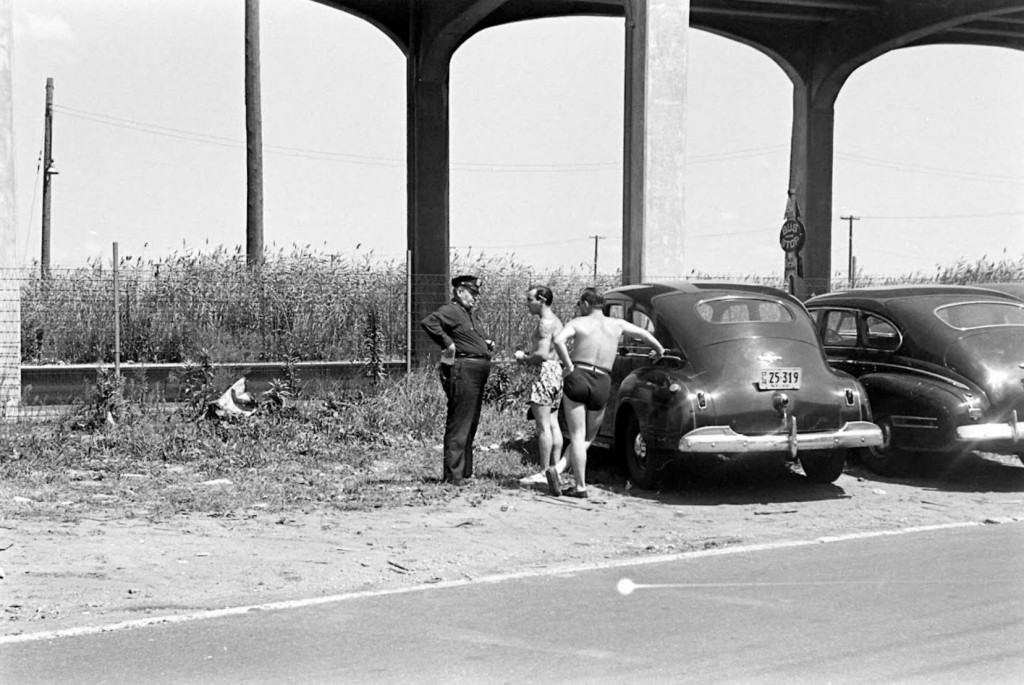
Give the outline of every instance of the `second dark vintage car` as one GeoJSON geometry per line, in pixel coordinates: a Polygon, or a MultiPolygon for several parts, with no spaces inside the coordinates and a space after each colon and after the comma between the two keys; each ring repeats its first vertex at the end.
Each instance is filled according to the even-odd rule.
{"type": "Polygon", "coordinates": [[[836,367],[858,377],[868,392],[876,421],[886,437],[882,446],[869,448],[861,454],[867,467],[886,476],[928,471],[947,463],[950,457],[975,449],[1024,456],[1024,301],[1003,289],[966,286],[922,285],[841,291],[813,297],[805,303],[815,317],[830,362],[836,367]]]}
{"type": "Polygon", "coordinates": [[[842,474],[848,450],[882,444],[881,431],[872,421],[865,391],[853,377],[829,367],[808,312],[796,298],[771,287],[742,284],[673,282],[624,286],[605,292],[605,315],[623,318],[652,332],[667,349],[666,357],[653,364],[647,347],[638,340],[623,340],[612,371],[613,396],[594,444],[613,449],[624,461],[632,481],[640,487],[652,488],[667,462],[716,454],[734,458],[757,454],[774,454],[781,460],[799,460],[807,479],[828,484],[842,474]]]}

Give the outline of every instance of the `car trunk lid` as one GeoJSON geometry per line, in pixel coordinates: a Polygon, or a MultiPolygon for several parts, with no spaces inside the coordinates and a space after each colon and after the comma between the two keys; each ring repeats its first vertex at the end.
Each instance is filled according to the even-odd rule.
{"type": "Polygon", "coordinates": [[[791,339],[759,337],[718,342],[705,349],[708,372],[705,385],[714,391],[711,398],[715,416],[731,417],[728,424],[737,433],[752,435],[772,434],[783,431],[783,413],[795,417],[799,432],[837,430],[844,422],[843,411],[847,406],[844,389],[838,375],[829,369],[819,349],[805,341],[791,339]],[[794,383],[786,383],[786,374],[780,374],[778,388],[762,389],[762,370],[785,371],[799,368],[799,388],[791,387],[794,383]]]}

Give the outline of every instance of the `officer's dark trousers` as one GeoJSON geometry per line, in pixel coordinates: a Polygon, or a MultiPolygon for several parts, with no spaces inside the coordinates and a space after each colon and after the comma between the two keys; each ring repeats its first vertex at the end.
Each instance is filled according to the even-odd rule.
{"type": "Polygon", "coordinates": [[[442,386],[447,397],[447,413],[444,440],[444,454],[443,481],[457,483],[473,475],[473,443],[480,418],[483,392],[490,370],[490,363],[488,359],[457,358],[453,365],[439,365],[442,386]]]}

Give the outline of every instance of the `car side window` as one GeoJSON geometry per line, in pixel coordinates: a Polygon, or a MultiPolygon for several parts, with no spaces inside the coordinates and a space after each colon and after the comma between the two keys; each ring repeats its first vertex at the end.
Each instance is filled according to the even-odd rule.
{"type": "Polygon", "coordinates": [[[621,304],[611,304],[606,307],[605,315],[613,318],[624,319],[624,306],[621,304]]]}
{"type": "Polygon", "coordinates": [[[632,322],[639,327],[644,329],[654,334],[655,328],[654,323],[649,316],[643,312],[635,309],[632,314],[632,322]]]}
{"type": "Polygon", "coordinates": [[[867,346],[871,348],[886,350],[895,350],[901,345],[901,337],[897,328],[888,321],[879,317],[872,315],[865,315],[865,325],[867,333],[867,346]]]}
{"type": "MultiPolygon", "coordinates": [[[[636,336],[627,334],[623,334],[619,342],[620,350],[628,354],[645,354],[649,352],[650,346],[636,336]]],[[[644,312],[638,309],[631,309],[628,320],[635,325],[648,331],[653,334],[656,328],[653,320],[644,312]]]]}
{"type": "Polygon", "coordinates": [[[856,312],[848,310],[833,310],[826,313],[822,336],[825,346],[854,347],[857,342],[857,317],[856,312]]]}

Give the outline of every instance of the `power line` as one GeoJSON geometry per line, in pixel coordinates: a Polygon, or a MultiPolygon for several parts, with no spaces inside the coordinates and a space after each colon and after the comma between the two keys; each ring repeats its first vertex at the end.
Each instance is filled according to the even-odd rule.
{"type": "Polygon", "coordinates": [[[37,167],[33,185],[33,194],[29,209],[27,222],[28,226],[22,252],[22,264],[28,264],[28,255],[29,243],[33,236],[32,226],[35,217],[34,212],[36,208],[36,202],[41,185],[43,156],[43,142],[41,142],[39,155],[37,161],[37,167]]]}
{"type": "Polygon", "coordinates": [[[963,179],[1010,183],[1024,183],[1024,178],[974,173],[975,172],[965,172],[928,166],[895,162],[848,153],[836,153],[837,158],[872,166],[927,175],[944,176],[963,179]]]}
{"type": "MultiPolygon", "coordinates": [[[[245,148],[244,140],[144,122],[62,105],[54,104],[54,110],[68,116],[114,127],[183,140],[227,147],[245,148]]],[[[537,173],[621,171],[622,161],[600,162],[540,163],[519,164],[468,162],[451,164],[452,171],[537,173]]],[[[867,165],[919,174],[1004,183],[1024,183],[1024,178],[968,172],[886,160],[858,154],[837,152],[836,158],[867,165]]],[[[324,161],[336,161],[352,164],[404,168],[405,159],[277,145],[263,145],[267,153],[324,161]]],[[[788,149],[788,144],[777,145],[687,156],[687,163],[696,165],[736,160],[777,153],[788,149]]]]}
{"type": "Polygon", "coordinates": [[[564,240],[533,243],[525,243],[501,245],[450,245],[450,249],[512,249],[523,248],[542,247],[567,244],[580,242],[588,239],[584,238],[573,238],[564,240]]]}
{"type": "Polygon", "coordinates": [[[891,251],[868,246],[860,246],[859,251],[906,258],[911,259],[920,259],[921,257],[920,253],[913,254],[891,251]]]}
{"type": "Polygon", "coordinates": [[[687,234],[686,238],[703,238],[726,237],[732,237],[744,235],[762,234],[766,234],[770,235],[773,230],[777,232],[778,228],[765,228],[761,229],[755,229],[744,231],[727,232],[705,233],[701,233],[687,234]]]}
{"type": "Polygon", "coordinates": [[[1024,216],[1024,211],[1012,211],[1008,212],[981,213],[967,214],[931,215],[895,215],[887,216],[865,215],[861,218],[876,220],[931,220],[952,219],[975,218],[989,218],[1015,216],[1024,216]]]}
{"type": "MultiPolygon", "coordinates": [[[[176,128],[55,104],[54,109],[67,116],[118,128],[194,142],[244,149],[245,142],[239,139],[176,128]]],[[[520,164],[468,162],[451,164],[451,168],[456,171],[542,173],[553,172],[622,171],[622,161],[602,162],[538,163],[520,164]]],[[[405,167],[405,160],[401,159],[269,144],[265,144],[264,148],[268,153],[326,161],[340,161],[348,163],[384,166],[405,167]]],[[[758,156],[777,152],[786,149],[785,145],[771,146],[689,156],[688,163],[700,164],[758,156]]]]}

